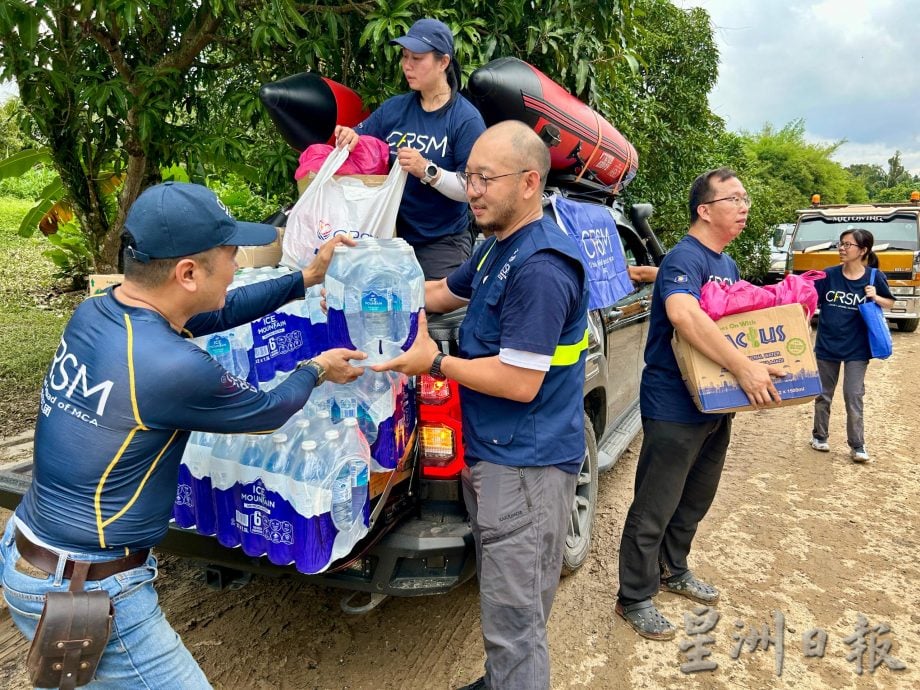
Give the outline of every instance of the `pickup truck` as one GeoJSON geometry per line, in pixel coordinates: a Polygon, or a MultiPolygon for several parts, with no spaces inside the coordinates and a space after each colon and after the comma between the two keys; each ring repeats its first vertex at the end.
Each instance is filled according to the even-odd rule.
{"type": "MultiPolygon", "coordinates": [[[[319,575],[302,575],[290,567],[275,566],[265,558],[249,558],[239,549],[224,548],[216,539],[173,525],[158,550],[205,563],[210,584],[221,586],[244,583],[250,573],[289,574],[315,583],[352,590],[342,601],[343,610],[355,613],[370,610],[387,596],[414,596],[444,593],[470,579],[476,573],[473,540],[463,502],[459,478],[463,463],[457,384],[439,385],[424,375],[417,380],[418,422],[414,440],[394,473],[375,475],[372,484],[372,529],[350,554],[319,575]]],[[[611,468],[641,428],[638,393],[653,285],[644,282],[614,305],[589,313],[589,345],[583,394],[586,453],[579,477],[564,558],[565,572],[576,571],[586,560],[590,550],[600,474],[611,468]]],[[[653,208],[647,204],[634,204],[628,215],[620,203],[609,197],[606,205],[615,219],[627,264],[656,266],[665,252],[647,223],[653,208]]],[[[4,467],[0,473],[0,506],[14,509],[31,480],[31,460],[4,467]]],[[[462,312],[431,318],[428,329],[445,350],[454,349],[462,312]]]]}

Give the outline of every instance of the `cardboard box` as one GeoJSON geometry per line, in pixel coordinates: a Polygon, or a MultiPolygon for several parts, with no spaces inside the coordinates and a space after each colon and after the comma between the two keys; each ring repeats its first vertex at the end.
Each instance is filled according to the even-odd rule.
{"type": "MultiPolygon", "coordinates": [[[[723,334],[752,361],[779,366],[787,373],[786,377],[773,381],[782,398],[781,406],[811,402],[821,391],[816,361],[812,347],[809,326],[802,307],[798,303],[727,316],[715,322],[723,334]]],[[[733,412],[753,409],[747,397],[732,374],[697,351],[679,336],[675,330],[672,345],[682,376],[695,403],[702,412],[711,413],[733,412]]]]}
{"type": "Polygon", "coordinates": [[[237,263],[240,268],[256,268],[268,266],[274,267],[278,265],[281,259],[282,253],[282,244],[284,228],[277,228],[278,232],[278,236],[276,240],[268,245],[258,246],[240,246],[236,258],[237,263]]]}
{"type": "MultiPolygon", "coordinates": [[[[349,179],[358,180],[368,186],[374,187],[382,185],[387,179],[388,175],[359,175],[346,175],[342,176],[338,175],[333,176],[334,179],[349,179]]],[[[297,181],[298,192],[301,196],[303,193],[316,176],[316,172],[311,172],[297,181]]]]}
{"type": "Polygon", "coordinates": [[[102,293],[107,287],[118,285],[122,283],[124,279],[124,274],[90,274],[88,277],[88,295],[92,296],[102,293]]]}

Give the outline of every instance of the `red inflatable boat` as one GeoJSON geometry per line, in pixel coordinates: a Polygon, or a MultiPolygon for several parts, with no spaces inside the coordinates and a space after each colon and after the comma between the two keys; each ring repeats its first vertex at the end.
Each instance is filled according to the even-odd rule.
{"type": "Polygon", "coordinates": [[[563,176],[561,181],[578,182],[586,179],[609,188],[614,193],[621,191],[637,173],[638,157],[634,147],[623,135],[595,111],[570,94],[534,67],[514,57],[505,57],[490,62],[472,73],[468,85],[468,95],[483,115],[488,126],[503,120],[516,119],[527,123],[551,145],[552,169],[563,176]]]}
{"type": "MultiPolygon", "coordinates": [[[[635,177],[639,157],[630,142],[595,111],[570,94],[531,65],[515,58],[505,57],[493,61],[471,73],[466,94],[481,112],[487,125],[510,119],[523,121],[533,128],[550,146],[553,183],[618,193],[635,177]]],[[[261,87],[260,97],[277,127],[289,144],[299,152],[314,143],[331,143],[336,124],[354,126],[369,115],[354,91],[332,80],[310,73],[301,73],[261,87]]]]}

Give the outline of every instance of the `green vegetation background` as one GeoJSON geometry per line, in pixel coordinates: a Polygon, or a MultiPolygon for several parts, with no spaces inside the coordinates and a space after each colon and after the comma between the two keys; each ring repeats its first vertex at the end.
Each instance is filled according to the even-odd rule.
{"type": "Polygon", "coordinates": [[[27,200],[0,196],[0,281],[0,438],[29,428],[34,422],[38,404],[38,394],[43,376],[58,344],[65,324],[83,293],[61,292],[55,278],[56,266],[42,254],[49,246],[41,234],[26,238],[20,237],[17,232],[20,221],[33,203],[27,200]]]}

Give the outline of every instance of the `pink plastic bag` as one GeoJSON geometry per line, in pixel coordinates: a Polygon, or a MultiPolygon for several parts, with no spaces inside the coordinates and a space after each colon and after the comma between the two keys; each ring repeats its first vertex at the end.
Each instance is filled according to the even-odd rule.
{"type": "Polygon", "coordinates": [[[731,284],[714,281],[704,284],[701,291],[700,306],[714,321],[728,315],[771,307],[775,305],[775,295],[771,292],[742,279],[731,284]]]}
{"type": "Polygon", "coordinates": [[[765,287],[775,294],[775,302],[777,306],[787,304],[798,303],[802,304],[809,320],[817,309],[818,297],[814,282],[825,277],[825,273],[821,271],[809,271],[801,275],[789,274],[779,283],[765,287]]]}
{"type": "Polygon", "coordinates": [[[711,282],[704,284],[701,291],[700,306],[714,321],[729,315],[771,307],[797,303],[801,304],[809,319],[817,308],[818,296],[813,282],[826,276],[822,271],[809,271],[800,275],[788,275],[778,284],[760,287],[743,280],[730,284],[711,282]]]}
{"type": "MultiPolygon", "coordinates": [[[[381,140],[371,136],[361,135],[355,148],[349,155],[347,159],[337,172],[338,175],[360,174],[387,174],[389,170],[389,146],[381,140]]],[[[327,144],[313,144],[303,151],[299,159],[299,166],[295,173],[295,180],[300,180],[310,172],[318,172],[334,147],[327,144]]]]}

